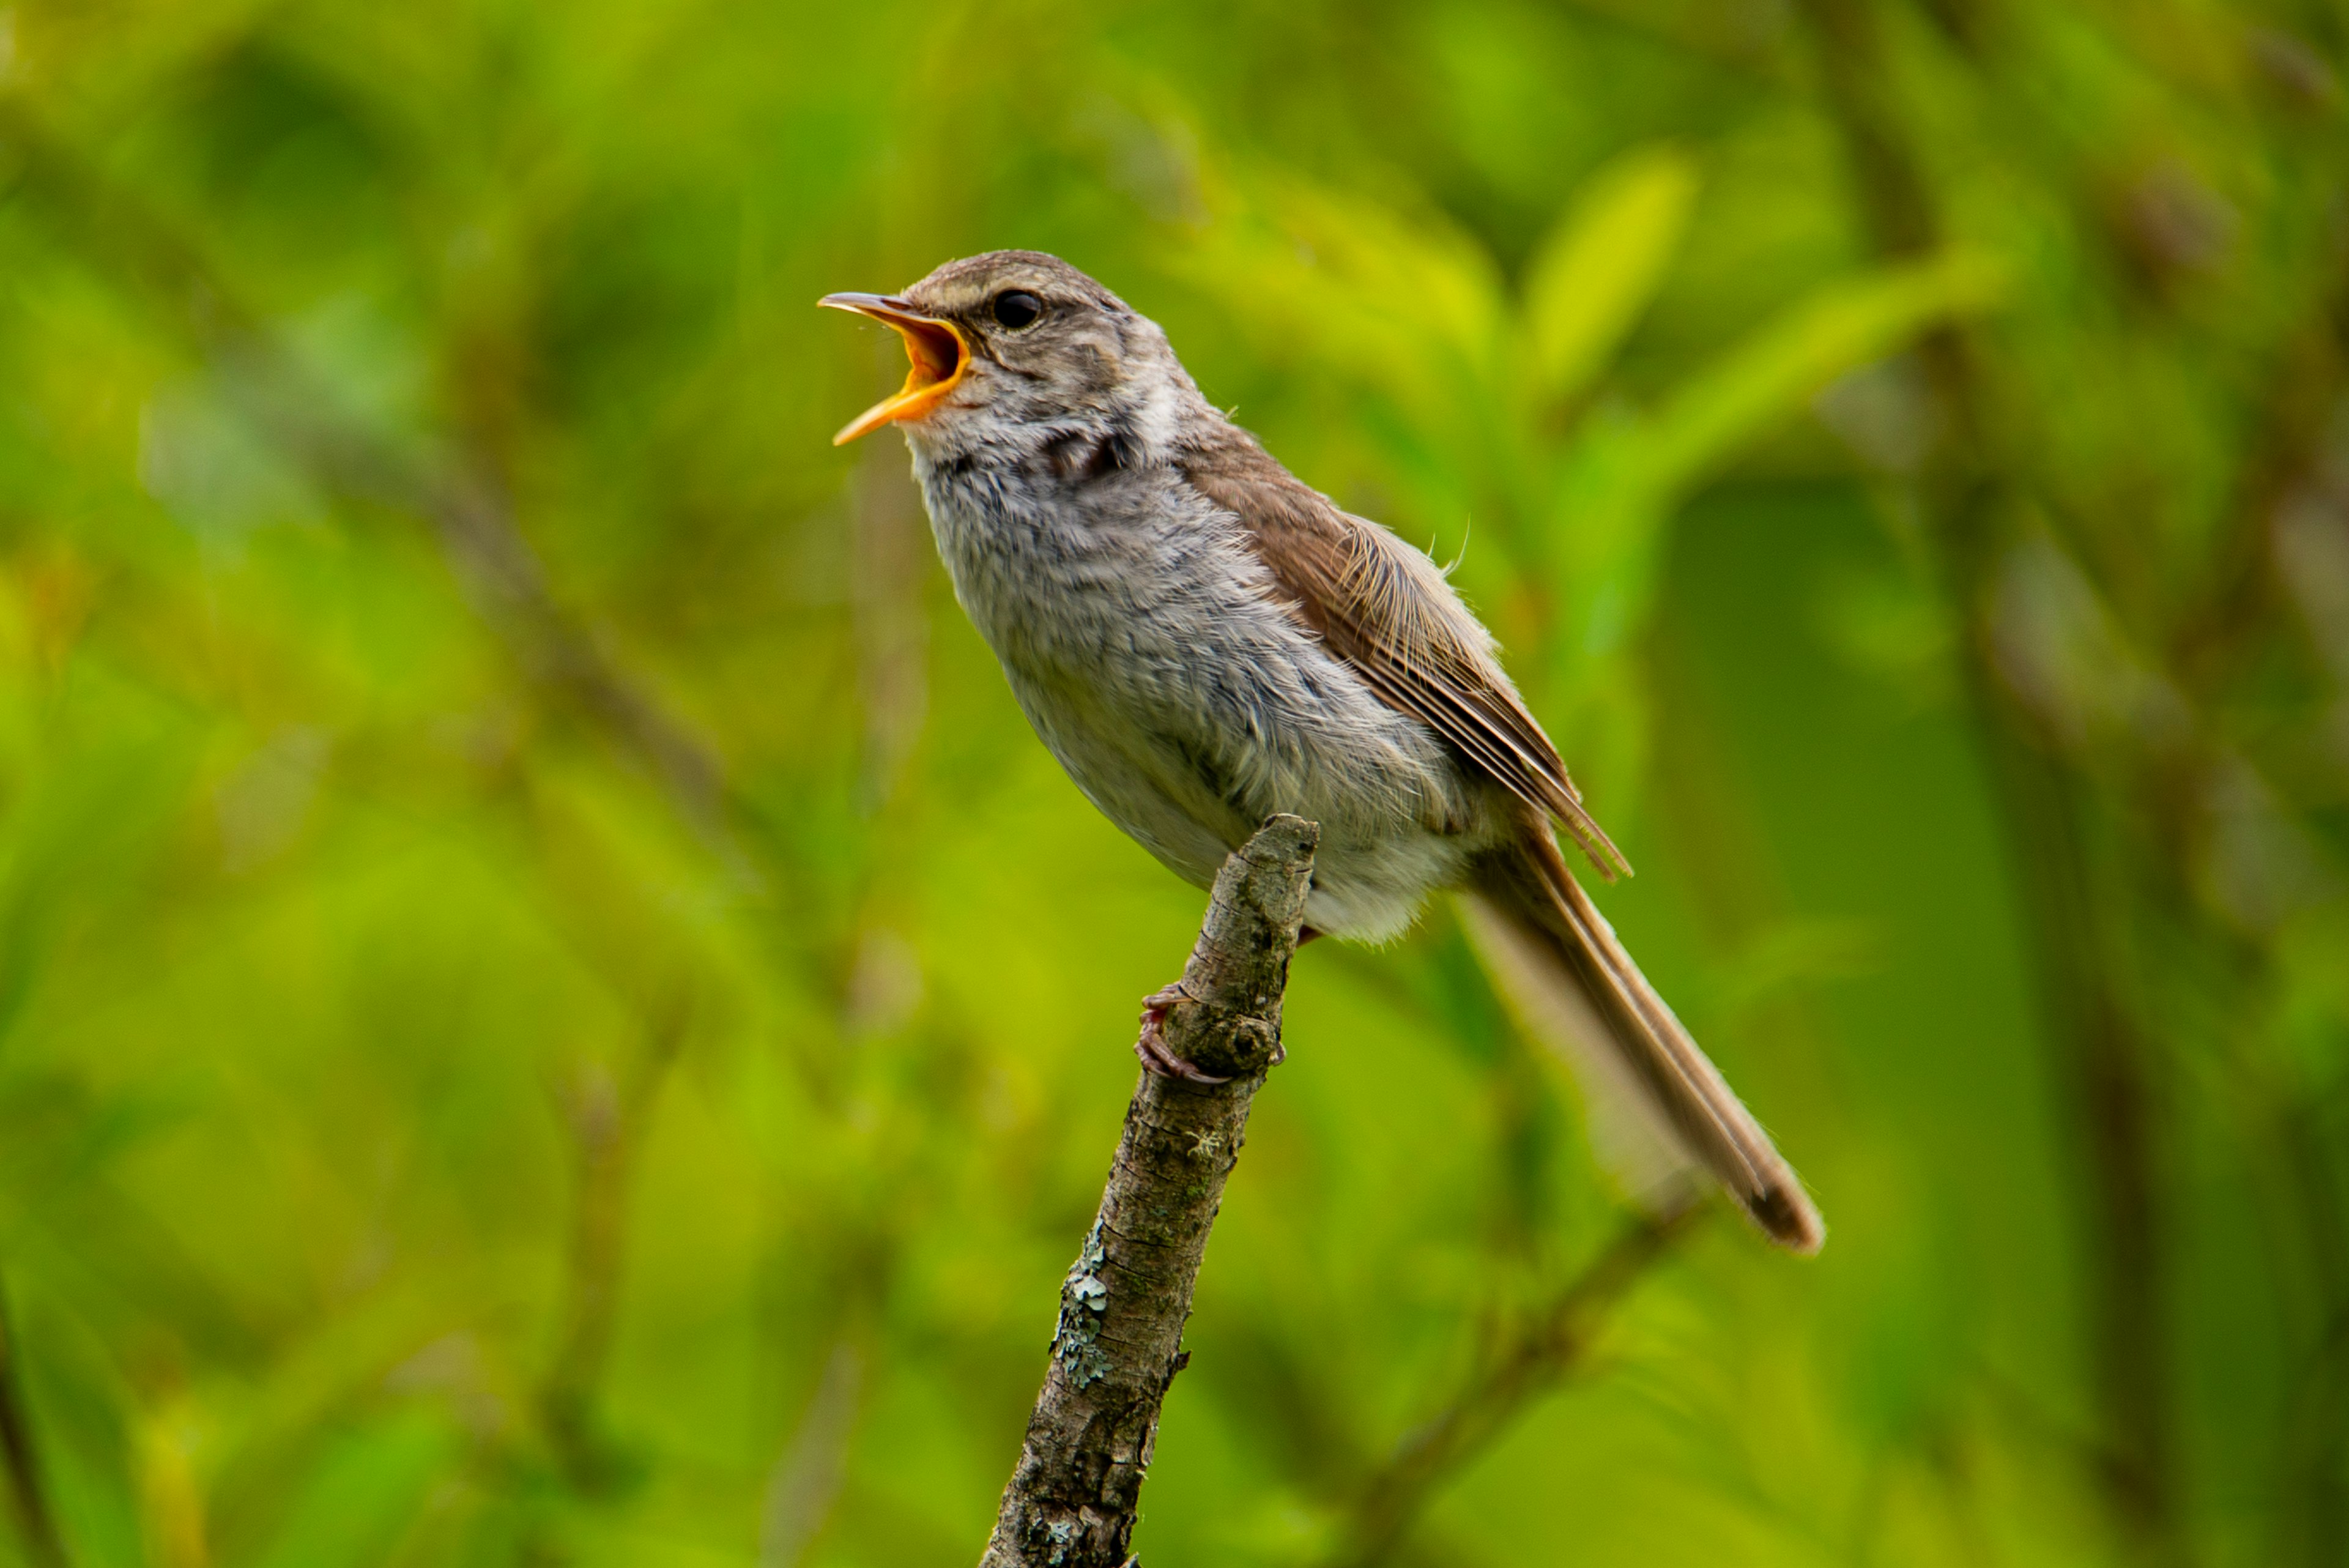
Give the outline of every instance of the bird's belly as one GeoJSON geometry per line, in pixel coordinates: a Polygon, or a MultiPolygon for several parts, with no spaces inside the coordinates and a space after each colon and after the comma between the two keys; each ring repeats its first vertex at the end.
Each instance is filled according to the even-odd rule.
{"type": "Polygon", "coordinates": [[[1232,846],[1231,836],[1240,820],[1237,811],[1218,812],[1147,748],[1135,746],[1136,727],[1120,721],[1064,679],[1026,670],[1006,659],[1003,665],[1015,694],[1037,734],[1094,807],[1185,880],[1206,887],[1232,846]]]}
{"type": "Polygon", "coordinates": [[[1197,715],[1138,705],[1121,681],[1063,670],[1036,671],[1006,659],[1007,676],[1040,737],[1094,805],[1177,875],[1204,888],[1223,863],[1275,811],[1303,815],[1322,826],[1306,923],[1327,935],[1372,941],[1389,940],[1410,927],[1431,891],[1459,883],[1469,857],[1494,839],[1498,818],[1464,778],[1430,783],[1423,755],[1360,745],[1320,752],[1328,715],[1291,725],[1278,710],[1257,710],[1258,737],[1199,724],[1197,715]]]}
{"type": "Polygon", "coordinates": [[[931,478],[925,490],[957,597],[997,656],[1035,731],[1096,807],[1181,877],[1208,887],[1224,858],[1276,811],[1304,815],[1322,827],[1307,920],[1327,934],[1380,941],[1406,929],[1430,890],[1458,881],[1468,857],[1496,837],[1503,816],[1427,728],[1380,701],[1362,680],[1266,593],[1260,566],[1212,524],[1145,508],[1121,525],[1041,510],[1015,514],[931,478]]]}
{"type": "Polygon", "coordinates": [[[1380,844],[1327,840],[1317,853],[1313,879],[1307,903],[1305,923],[1316,931],[1347,940],[1382,943],[1399,937],[1414,922],[1431,892],[1458,885],[1464,878],[1471,849],[1460,836],[1421,832],[1400,834],[1380,844]]]}

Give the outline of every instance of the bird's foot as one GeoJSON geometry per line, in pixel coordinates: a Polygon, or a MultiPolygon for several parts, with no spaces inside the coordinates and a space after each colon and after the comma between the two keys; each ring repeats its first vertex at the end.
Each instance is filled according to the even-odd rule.
{"type": "Polygon", "coordinates": [[[1207,1074],[1169,1049],[1163,1037],[1162,1026],[1165,1017],[1178,1002],[1192,999],[1178,981],[1144,999],[1140,1031],[1134,1045],[1135,1054],[1145,1069],[1159,1075],[1211,1085],[1229,1082],[1229,1077],[1207,1074]]]}

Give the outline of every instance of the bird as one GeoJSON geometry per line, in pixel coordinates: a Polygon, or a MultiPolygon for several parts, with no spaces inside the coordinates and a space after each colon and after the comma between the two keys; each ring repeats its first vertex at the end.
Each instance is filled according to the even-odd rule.
{"type": "MultiPolygon", "coordinates": [[[[1320,825],[1302,935],[1380,944],[1403,933],[1433,894],[1451,890],[1513,1004],[1573,1049],[1594,1125],[1609,1106],[1617,1151],[1641,1184],[1707,1171],[1773,1241],[1814,1253],[1826,1235],[1816,1207],[1766,1134],[1638,967],[1568,865],[1557,829],[1609,879],[1630,871],[1501,664],[1496,642],[1428,555],[1304,483],[1200,392],[1159,327],[1078,268],[1040,251],[1002,250],[947,263],[898,294],[833,293],[818,303],[882,322],[901,336],[911,365],[903,387],[840,430],[835,445],[898,425],[957,599],[991,649],[1034,731],[1092,805],[1169,869],[1201,888],[1270,814],[1290,813],[1320,825]]],[[[1137,1054],[1161,1075],[1203,1075],[1156,1041],[1153,1023],[1177,997],[1172,988],[1147,1000],[1137,1054]]]]}

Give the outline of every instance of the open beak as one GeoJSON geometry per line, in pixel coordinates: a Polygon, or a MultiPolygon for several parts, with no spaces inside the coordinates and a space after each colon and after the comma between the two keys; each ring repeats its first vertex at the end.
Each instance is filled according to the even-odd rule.
{"type": "Polygon", "coordinates": [[[819,306],[859,313],[882,322],[899,332],[912,365],[902,389],[861,414],[834,436],[834,445],[845,444],[889,422],[920,419],[943,401],[961,380],[971,360],[968,347],[961,333],[950,323],[921,315],[902,299],[864,293],[835,293],[821,298],[819,306]]]}

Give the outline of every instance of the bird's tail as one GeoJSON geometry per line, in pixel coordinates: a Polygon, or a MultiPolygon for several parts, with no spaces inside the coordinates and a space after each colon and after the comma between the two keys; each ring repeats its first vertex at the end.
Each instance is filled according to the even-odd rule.
{"type": "Polygon", "coordinates": [[[1568,870],[1546,825],[1532,825],[1516,844],[1481,859],[1462,904],[1470,930],[1509,1001],[1537,1036],[1563,1050],[1578,1065],[1601,1158],[1639,1194],[1654,1192],[1700,1167],[1720,1181],[1773,1240],[1800,1253],[1815,1252],[1824,1241],[1824,1224],[1795,1176],[1764,1132],[1641,973],[1568,870]]]}

